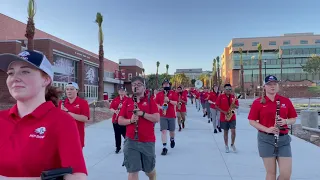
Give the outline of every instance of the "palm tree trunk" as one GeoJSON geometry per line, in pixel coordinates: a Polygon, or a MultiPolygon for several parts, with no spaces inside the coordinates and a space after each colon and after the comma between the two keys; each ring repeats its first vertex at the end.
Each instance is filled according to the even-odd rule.
{"type": "Polygon", "coordinates": [[[34,50],[34,43],[35,27],[34,20],[32,18],[28,18],[28,20],[27,24],[25,37],[28,39],[27,48],[29,50],[34,50]]]}
{"type": "Polygon", "coordinates": [[[241,64],[241,86],[242,96],[244,97],[245,92],[244,89],[244,71],[243,64],[241,64]]]}
{"type": "Polygon", "coordinates": [[[104,72],[104,54],[103,45],[99,45],[99,71],[98,78],[99,76],[98,87],[98,100],[101,101],[103,100],[103,96],[104,86],[103,82],[104,72]]]}
{"type": "Polygon", "coordinates": [[[260,97],[262,94],[262,61],[263,60],[259,59],[259,83],[260,89],[259,87],[260,91],[260,97]]]}
{"type": "Polygon", "coordinates": [[[158,88],[158,68],[157,66],[156,75],[156,85],[155,86],[157,90],[158,88]]]}

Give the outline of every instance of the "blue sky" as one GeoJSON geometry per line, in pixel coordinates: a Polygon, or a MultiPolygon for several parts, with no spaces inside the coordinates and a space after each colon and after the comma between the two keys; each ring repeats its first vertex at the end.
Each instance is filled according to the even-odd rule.
{"type": "MultiPolygon", "coordinates": [[[[37,0],[37,13],[35,19],[36,27],[46,32],[93,52],[98,52],[98,28],[94,22],[96,13],[101,12],[104,17],[103,29],[105,37],[104,47],[105,57],[117,63],[120,58],[137,58],[143,62],[147,74],[156,72],[156,61],[160,61],[160,72],[165,72],[165,65],[170,64],[169,73],[173,73],[178,68],[203,68],[203,70],[210,70],[212,66],[212,59],[222,53],[224,48],[232,38],[241,37],[273,36],[287,33],[310,32],[319,33],[320,27],[318,23],[320,0],[295,1],[291,0],[270,0],[266,1],[252,0],[237,1],[233,0],[92,0],[88,1],[82,0],[37,0]]],[[[0,0],[0,12],[23,22],[27,21],[27,14],[26,7],[29,0],[0,0]]]]}

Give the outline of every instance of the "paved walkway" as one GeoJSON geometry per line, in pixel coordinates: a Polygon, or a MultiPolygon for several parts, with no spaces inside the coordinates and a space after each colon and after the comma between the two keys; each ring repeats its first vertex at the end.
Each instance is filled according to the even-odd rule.
{"type": "MultiPolygon", "coordinates": [[[[207,123],[207,119],[202,117],[202,113],[196,111],[195,107],[189,104],[186,128],[181,132],[176,132],[176,147],[173,149],[169,148],[167,156],[161,156],[162,143],[160,141],[160,137],[159,124],[156,125],[156,138],[157,136],[156,151],[157,157],[156,168],[158,173],[157,180],[260,180],[264,180],[265,172],[262,161],[258,155],[256,137],[256,130],[251,127],[248,123],[247,116],[247,109],[243,109],[238,117],[237,124],[237,134],[236,141],[237,153],[225,153],[222,133],[213,134],[212,125],[207,123]]],[[[89,180],[126,180],[127,176],[125,168],[121,166],[123,159],[123,153],[115,154],[113,130],[112,125],[110,121],[104,121],[86,128],[86,145],[84,152],[89,173],[89,180]]],[[[304,141],[293,136],[292,139],[293,163],[293,169],[292,180],[320,180],[320,148],[304,141]]],[[[140,172],[140,180],[147,180],[146,176],[140,172]]]]}

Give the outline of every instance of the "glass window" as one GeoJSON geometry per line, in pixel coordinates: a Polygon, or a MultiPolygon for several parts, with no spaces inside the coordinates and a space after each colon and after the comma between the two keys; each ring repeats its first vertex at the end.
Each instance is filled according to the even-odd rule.
{"type": "Polygon", "coordinates": [[[316,48],[316,54],[320,54],[320,48],[316,48]]]}
{"type": "Polygon", "coordinates": [[[259,43],[260,42],[252,42],[252,46],[257,46],[259,43]]]}
{"type": "Polygon", "coordinates": [[[316,54],[316,49],[314,48],[309,48],[309,54],[316,54]]]}
{"type": "Polygon", "coordinates": [[[289,59],[283,59],[283,64],[289,64],[289,59]]]}
{"type": "Polygon", "coordinates": [[[300,40],[300,44],[308,44],[308,40],[300,40]]]}
{"type": "Polygon", "coordinates": [[[303,54],[309,54],[309,48],[304,48],[303,50],[303,54]]]}
{"type": "Polygon", "coordinates": [[[276,45],[276,41],[269,41],[269,45],[276,45]]]}
{"type": "Polygon", "coordinates": [[[232,47],[240,47],[244,46],[244,43],[233,43],[232,47]]]}
{"type": "MultiPolygon", "coordinates": [[[[284,49],[283,51],[282,49],[282,54],[285,55],[289,55],[290,53],[290,49],[284,49]]],[[[319,50],[320,50],[320,49],[319,48],[319,50]]]]}
{"type": "Polygon", "coordinates": [[[320,39],[316,39],[318,40],[315,40],[315,44],[320,44],[320,39]]]}
{"type": "Polygon", "coordinates": [[[287,41],[283,41],[283,45],[290,45],[290,40],[285,40],[287,41]]]}
{"type": "Polygon", "coordinates": [[[290,55],[292,55],[296,54],[296,49],[290,49],[290,55]]]}
{"type": "Polygon", "coordinates": [[[299,49],[296,49],[295,53],[299,55],[302,55],[303,53],[303,49],[301,48],[297,48],[299,49]]]}

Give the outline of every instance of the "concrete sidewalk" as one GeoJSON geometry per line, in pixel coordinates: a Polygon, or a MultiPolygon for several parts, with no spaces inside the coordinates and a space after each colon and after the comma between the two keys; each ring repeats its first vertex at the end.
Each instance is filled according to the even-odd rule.
{"type": "MultiPolygon", "coordinates": [[[[156,167],[158,175],[156,180],[260,180],[264,180],[265,176],[265,170],[261,159],[258,154],[256,137],[257,131],[248,124],[247,113],[245,109],[238,115],[236,145],[238,152],[225,154],[222,133],[213,134],[212,125],[207,123],[207,119],[202,117],[202,113],[196,111],[196,108],[189,103],[186,128],[181,132],[176,131],[176,147],[173,149],[169,148],[167,156],[160,156],[162,148],[161,138],[159,128],[159,124],[156,125],[156,135],[157,139],[156,146],[156,152],[157,158],[156,167]]],[[[104,121],[86,128],[86,145],[84,152],[89,173],[89,180],[127,180],[127,175],[125,168],[121,166],[123,161],[123,153],[115,154],[114,136],[111,121],[104,121]]],[[[293,167],[292,180],[320,180],[320,148],[314,145],[292,136],[293,167]]],[[[147,180],[147,178],[141,171],[140,176],[140,180],[147,180]]]]}

